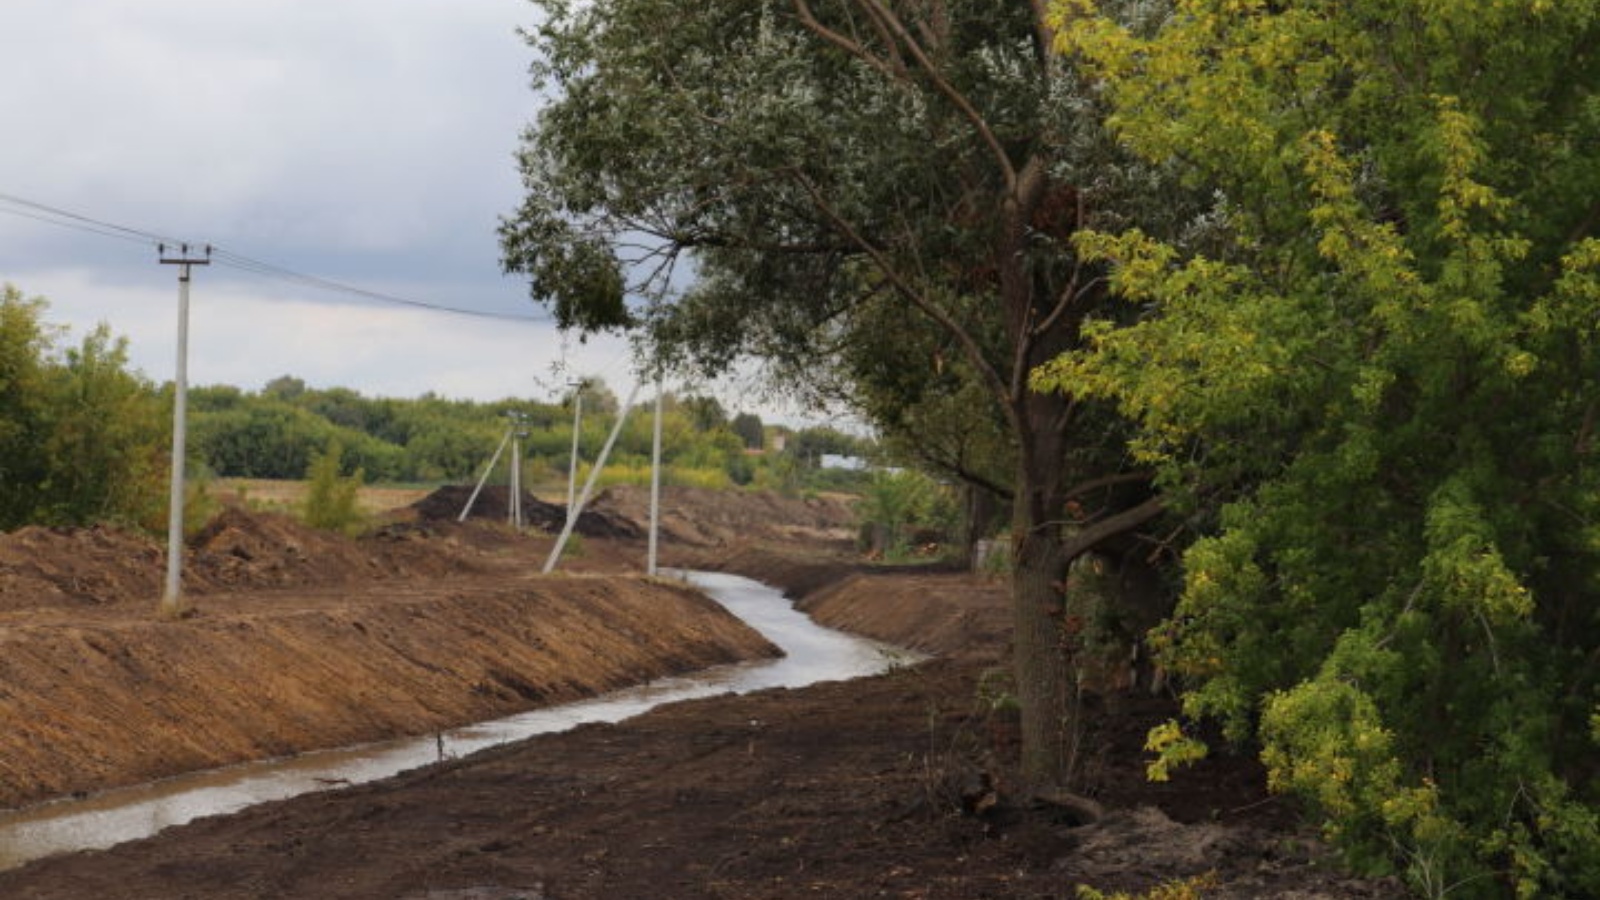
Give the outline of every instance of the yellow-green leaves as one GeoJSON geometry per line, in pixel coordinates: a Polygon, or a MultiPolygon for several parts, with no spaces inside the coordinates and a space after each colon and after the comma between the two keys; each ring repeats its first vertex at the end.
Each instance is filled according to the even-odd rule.
{"type": "Polygon", "coordinates": [[[1209,750],[1203,742],[1186,735],[1176,721],[1170,720],[1151,729],[1147,736],[1144,749],[1157,755],[1147,764],[1147,779],[1155,783],[1170,781],[1172,769],[1188,766],[1205,758],[1209,750]]]}
{"type": "Polygon", "coordinates": [[[1525,618],[1533,613],[1533,599],[1528,589],[1508,567],[1494,539],[1485,510],[1474,501],[1471,491],[1461,478],[1446,482],[1435,495],[1427,512],[1425,534],[1429,552],[1421,563],[1429,588],[1445,608],[1461,610],[1481,621],[1487,629],[1525,618]]]}
{"type": "Polygon", "coordinates": [[[1566,761],[1592,754],[1589,692],[1600,642],[1593,601],[1600,582],[1600,411],[1600,205],[1600,0],[1174,0],[1165,20],[1116,21],[1124,3],[1057,0],[1059,48],[1101,82],[1114,130],[1132,150],[1212,190],[1223,238],[1155,228],[1079,238],[1078,250],[1105,265],[1129,312],[1088,328],[1090,346],[1039,371],[1036,386],[1112,398],[1140,425],[1132,448],[1200,512],[1176,618],[1158,633],[1164,661],[1187,682],[1186,713],[1219,716],[1238,734],[1257,724],[1275,786],[1313,799],[1347,846],[1395,862],[1423,892],[1486,896],[1510,882],[1528,896],[1600,896],[1600,812],[1587,771],[1566,761]]]}

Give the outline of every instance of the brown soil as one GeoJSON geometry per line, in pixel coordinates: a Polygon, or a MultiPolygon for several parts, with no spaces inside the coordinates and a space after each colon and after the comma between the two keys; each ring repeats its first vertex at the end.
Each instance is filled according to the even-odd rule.
{"type": "MultiPolygon", "coordinates": [[[[0,875],[0,896],[27,898],[392,898],[444,900],[670,897],[1072,897],[1077,884],[1141,891],[1163,881],[1216,873],[1206,897],[1399,897],[1394,886],[1342,877],[1284,803],[1263,794],[1260,768],[1248,758],[1221,755],[1169,785],[1151,785],[1143,779],[1143,732],[1174,713],[1168,698],[1120,696],[1096,702],[1086,738],[1085,790],[1108,810],[1096,824],[1082,824],[1064,808],[1024,800],[1012,775],[1016,747],[1011,723],[980,700],[977,682],[1003,663],[1008,617],[1001,587],[953,572],[888,573],[815,548],[848,537],[849,526],[802,504],[766,499],[745,504],[763,519],[741,523],[723,499],[696,517],[693,497],[668,495],[692,526],[665,550],[671,563],[720,563],[808,595],[802,605],[820,620],[941,655],[881,677],[672,705],[618,725],[595,725],[514,744],[369,785],[304,797],[198,822],[107,851],[55,858],[0,875]]],[[[64,648],[55,678],[94,664],[98,683],[122,688],[177,665],[141,655],[138,666],[92,646],[114,634],[166,633],[139,646],[187,654],[189,641],[217,641],[202,653],[232,657],[241,673],[263,674],[286,665],[242,659],[295,619],[324,623],[304,631],[291,665],[316,669],[341,656],[380,666],[388,643],[421,652],[404,631],[475,615],[479,624],[439,633],[470,648],[453,659],[461,679],[394,683],[380,673],[358,705],[373,718],[494,687],[515,649],[580,633],[592,640],[574,659],[609,655],[627,643],[651,646],[643,655],[686,665],[685,638],[663,630],[686,614],[716,620],[683,592],[637,578],[529,576],[550,546],[548,537],[521,538],[490,526],[417,525],[354,545],[359,566],[443,566],[448,578],[414,575],[400,582],[351,576],[340,590],[239,591],[247,577],[200,595],[201,616],[177,625],[147,622],[148,586],[132,574],[105,575],[133,592],[119,598],[88,590],[85,579],[106,573],[31,558],[24,565],[0,542],[0,638],[64,648]],[[9,594],[13,585],[36,585],[44,602],[34,609],[9,594]],[[570,602],[567,612],[518,617],[524,605],[570,602]],[[662,620],[631,620],[670,605],[662,620]]],[[[591,572],[638,565],[638,543],[593,539],[572,563],[591,572]]],[[[149,552],[137,540],[103,532],[22,537],[80,542],[115,558],[149,552]]],[[[310,569],[253,552],[240,569],[278,586],[310,569]]],[[[114,704],[119,717],[143,701],[81,694],[55,703],[80,711],[69,731],[91,727],[93,703],[114,704]]],[[[305,734],[335,731],[354,715],[347,709],[303,725],[305,734]]],[[[0,694],[6,722],[50,712],[47,698],[25,714],[0,694]]],[[[164,712],[174,733],[201,708],[191,703],[164,712]]],[[[323,697],[284,690],[287,709],[305,710],[323,697]]],[[[240,698],[224,718],[251,721],[261,708],[240,698]]],[[[609,501],[619,515],[638,502],[638,492],[620,492],[609,501]]],[[[59,753],[61,768],[90,755],[85,744],[59,753]]],[[[259,697],[264,689],[242,682],[223,697],[259,697]]],[[[649,664],[616,666],[615,680],[640,675],[649,664]]],[[[0,678],[8,692],[22,676],[7,669],[0,678]]],[[[507,704],[521,689],[501,679],[507,704]]]]}

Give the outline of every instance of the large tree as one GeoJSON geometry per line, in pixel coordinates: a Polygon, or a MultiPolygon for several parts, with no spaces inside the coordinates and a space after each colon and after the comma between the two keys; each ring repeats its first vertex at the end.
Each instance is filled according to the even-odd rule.
{"type": "Polygon", "coordinates": [[[501,230],[505,266],[530,277],[533,296],[551,304],[562,324],[588,329],[641,325],[663,364],[687,359],[712,368],[754,354],[802,378],[819,354],[860,332],[869,309],[895,308],[923,346],[946,345],[962,364],[1012,444],[1015,665],[1023,716],[1023,770],[1038,786],[1066,783],[1073,765],[1074,634],[1062,628],[1068,567],[1074,559],[1136,529],[1161,513],[1142,472],[1129,471],[1101,406],[1028,389],[1029,371],[1078,344],[1080,323],[1106,298],[1103,278],[1073,254],[1068,238],[1084,224],[1101,223],[1148,174],[1107,157],[1097,115],[1056,53],[1043,1],[994,3],[975,0],[718,0],[620,0],[592,5],[543,0],[544,22],[533,35],[538,85],[550,100],[526,135],[521,161],[527,200],[501,230]]]}
{"type": "Polygon", "coordinates": [[[28,298],[9,284],[0,286],[0,529],[30,524],[81,525],[104,521],[153,526],[163,516],[165,451],[169,439],[160,395],[148,381],[127,369],[126,344],[100,325],[75,346],[59,352],[56,345],[63,330],[44,321],[47,304],[42,298],[28,298]]]}
{"type": "Polygon", "coordinates": [[[1070,0],[1063,46],[1099,67],[1128,145],[1219,191],[1230,242],[1203,256],[1135,231],[1084,238],[1090,251],[1117,264],[1116,284],[1146,315],[1133,327],[1096,326],[1093,349],[1051,366],[1041,383],[1115,398],[1143,424],[1138,450],[1185,502],[1218,510],[1214,531],[1191,548],[1168,660],[1189,681],[1189,711],[1223,718],[1234,737],[1259,739],[1275,785],[1310,798],[1348,849],[1369,860],[1390,858],[1428,895],[1600,897],[1600,540],[1597,368],[1600,364],[1600,4],[1589,0],[1424,3],[1401,0],[1184,0],[1160,29],[1142,35],[1093,15],[1089,0],[1070,0]]]}

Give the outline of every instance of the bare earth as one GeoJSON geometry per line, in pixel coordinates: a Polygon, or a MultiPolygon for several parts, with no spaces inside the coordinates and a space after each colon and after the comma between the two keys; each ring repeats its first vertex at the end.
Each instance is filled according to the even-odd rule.
{"type": "MultiPolygon", "coordinates": [[[[532,739],[365,786],[305,796],[195,823],[103,852],[68,855],[0,874],[0,898],[393,898],[447,900],[696,897],[1073,897],[1078,885],[1143,891],[1161,882],[1215,873],[1206,897],[1356,898],[1401,896],[1393,885],[1342,876],[1286,804],[1263,793],[1260,768],[1247,758],[1220,756],[1168,785],[1144,781],[1143,732],[1174,713],[1170,699],[1120,695],[1095,703],[1086,789],[1108,812],[1086,825],[1059,808],[1023,802],[1012,788],[1015,741],[1009,722],[980,703],[976,684],[1004,659],[1008,617],[1002,587],[961,574],[869,568],[848,554],[849,512],[837,501],[669,493],[668,562],[734,570],[789,588],[818,620],[937,654],[936,660],[870,679],[676,704],[629,721],[532,739]]],[[[282,520],[236,513],[231,525],[196,543],[191,579],[201,614],[183,623],[150,623],[161,554],[134,538],[105,531],[0,535],[0,710],[11,736],[0,741],[0,789],[13,799],[140,778],[140,735],[240,730],[237,753],[349,742],[351,732],[418,732],[730,658],[770,651],[680,588],[612,573],[640,567],[642,541],[589,538],[559,576],[536,577],[550,538],[513,536],[500,526],[413,521],[356,543],[307,533],[282,520]],[[234,685],[209,700],[185,691],[216,676],[216,659],[236,670],[234,685]],[[373,668],[370,683],[345,674],[321,669],[347,657],[373,668]],[[110,707],[74,685],[96,683],[120,698],[110,707]],[[22,723],[50,714],[61,724],[22,735],[22,723]],[[320,676],[261,688],[297,668],[320,676]],[[450,663],[422,656],[426,643],[447,647],[450,663]],[[133,718],[124,734],[106,721],[133,718]],[[210,704],[232,696],[222,715],[210,704]]],[[[638,515],[639,493],[622,491],[597,504],[620,518],[638,515]]]]}

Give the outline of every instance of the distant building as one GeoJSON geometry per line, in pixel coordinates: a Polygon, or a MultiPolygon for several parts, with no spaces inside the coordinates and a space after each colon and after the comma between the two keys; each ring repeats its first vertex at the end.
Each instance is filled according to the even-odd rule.
{"type": "Polygon", "coordinates": [[[823,469],[834,469],[850,471],[864,471],[869,467],[866,459],[860,457],[835,454],[822,454],[819,466],[823,469]]]}

